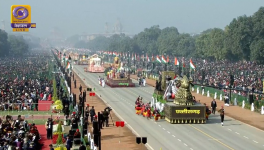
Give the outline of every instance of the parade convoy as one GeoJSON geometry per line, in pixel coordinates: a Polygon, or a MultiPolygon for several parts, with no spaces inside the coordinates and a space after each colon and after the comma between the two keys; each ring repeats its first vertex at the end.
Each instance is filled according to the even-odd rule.
{"type": "MultiPolygon", "coordinates": [[[[193,85],[192,84],[192,79],[185,76],[181,77],[176,75],[173,71],[163,71],[160,76],[159,80],[156,81],[156,85],[152,99],[150,103],[143,104],[142,97],[138,97],[135,102],[135,114],[151,119],[153,116],[156,122],[160,119],[164,119],[168,122],[172,124],[199,123],[205,123],[211,113],[208,107],[204,104],[198,103],[192,95],[190,89],[193,85]]],[[[135,85],[130,78],[130,74],[124,70],[122,62],[120,61],[118,57],[115,57],[113,63],[105,70],[106,77],[107,75],[106,81],[99,76],[99,84],[104,88],[105,84],[112,88],[117,87],[135,87],[135,85]]],[[[95,64],[97,61],[101,63],[101,60],[98,59],[98,56],[93,55],[90,59],[90,66],[95,64]]],[[[146,77],[140,77],[145,80],[146,77]]]]}
{"type": "Polygon", "coordinates": [[[163,118],[167,121],[172,124],[199,123],[205,123],[211,113],[210,109],[205,104],[201,104],[195,101],[190,91],[192,84],[192,78],[188,79],[187,76],[177,77],[174,72],[165,71],[167,72],[162,72],[162,74],[159,81],[156,82],[156,87],[152,98],[152,102],[144,104],[142,101],[142,98],[138,97],[135,103],[135,111],[137,115],[141,115],[149,119],[153,116],[156,121],[163,118]],[[174,79],[171,78],[174,77],[174,79]]]}

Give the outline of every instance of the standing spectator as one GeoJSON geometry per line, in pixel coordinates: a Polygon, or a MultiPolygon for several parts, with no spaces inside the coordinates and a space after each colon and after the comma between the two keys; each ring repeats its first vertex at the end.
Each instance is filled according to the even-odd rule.
{"type": "Polygon", "coordinates": [[[67,150],[70,150],[72,146],[72,140],[68,137],[70,136],[67,136],[66,145],[67,150]]]}
{"type": "Polygon", "coordinates": [[[91,123],[92,123],[94,118],[92,118],[96,115],[95,112],[94,106],[92,106],[92,108],[90,110],[91,123]]]}
{"type": "Polygon", "coordinates": [[[76,88],[76,78],[74,81],[74,88],[76,88]]]}
{"type": "Polygon", "coordinates": [[[82,91],[82,86],[81,83],[79,88],[80,94],[82,91]]]}
{"type": "Polygon", "coordinates": [[[52,139],[52,131],[53,123],[51,118],[50,117],[46,123],[47,135],[47,139],[52,139]]]}

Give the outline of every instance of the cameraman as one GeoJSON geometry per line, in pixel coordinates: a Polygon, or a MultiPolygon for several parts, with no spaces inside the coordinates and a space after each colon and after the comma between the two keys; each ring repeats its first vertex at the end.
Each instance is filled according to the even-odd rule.
{"type": "MultiPolygon", "coordinates": [[[[103,115],[105,120],[106,126],[107,127],[109,127],[109,115],[111,110],[112,109],[108,107],[104,109],[103,115]]],[[[104,122],[103,125],[104,127],[104,122]]]]}

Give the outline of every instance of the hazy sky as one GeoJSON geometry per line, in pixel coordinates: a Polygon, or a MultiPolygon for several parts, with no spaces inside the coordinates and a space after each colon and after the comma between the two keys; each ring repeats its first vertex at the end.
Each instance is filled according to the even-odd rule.
{"type": "MultiPolygon", "coordinates": [[[[65,37],[76,34],[80,34],[84,32],[89,33],[105,33],[105,24],[107,21],[111,29],[119,17],[125,31],[131,34],[135,34],[143,30],[154,25],[158,25],[162,28],[173,26],[177,27],[180,32],[193,33],[198,33],[209,28],[219,27],[220,28],[224,28],[232,19],[242,15],[251,15],[264,5],[264,0],[0,0],[0,21],[5,20],[7,30],[11,30],[10,23],[11,13],[10,15],[11,5],[27,4],[31,5],[32,15],[32,22],[37,24],[37,29],[30,29],[30,33],[43,37],[49,35],[51,30],[55,27],[58,27],[65,37]]],[[[0,28],[2,28],[2,23],[0,23],[0,28]]]]}

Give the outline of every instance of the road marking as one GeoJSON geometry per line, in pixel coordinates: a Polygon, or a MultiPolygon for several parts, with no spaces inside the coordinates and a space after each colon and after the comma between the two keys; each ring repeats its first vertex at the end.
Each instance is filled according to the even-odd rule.
{"type": "Polygon", "coordinates": [[[258,143],[257,141],[253,140],[253,142],[258,143]]]}
{"type": "Polygon", "coordinates": [[[221,139],[207,139],[210,140],[214,140],[212,141],[217,140],[223,140],[221,139]]]}
{"type": "Polygon", "coordinates": [[[171,136],[176,137],[174,135],[171,136]]]}
{"type": "Polygon", "coordinates": [[[181,142],[181,140],[179,139],[177,140],[181,142]]]}
{"type": "MultiPolygon", "coordinates": [[[[113,110],[113,106],[112,108],[111,105],[106,101],[102,98],[101,99],[107,106],[111,107],[116,116],[121,120],[125,121],[126,126],[133,132],[136,136],[141,137],[128,123],[129,122],[127,122],[119,115],[120,114],[116,112],[114,108],[113,110]]],[[[146,145],[150,150],[154,150],[147,142],[146,145]]],[[[92,86],[87,83],[85,84],[89,86],[87,87],[94,87],[92,86]]],[[[80,78],[79,74],[77,74],[79,77],[80,78]]],[[[89,78],[87,79],[91,81],[89,78]]],[[[96,91],[95,93],[97,93],[96,91]]]]}
{"type": "Polygon", "coordinates": [[[160,127],[161,127],[161,125],[157,125],[160,127]]]}
{"type": "Polygon", "coordinates": [[[190,126],[198,131],[203,134],[213,139],[215,139],[215,141],[226,147],[231,150],[235,150],[234,149],[220,141],[213,137],[201,130],[197,128],[192,125],[189,124],[189,126],[190,126]]]}
{"type": "Polygon", "coordinates": [[[191,147],[190,150],[193,150],[191,147]]]}
{"type": "Polygon", "coordinates": [[[248,137],[244,136],[243,135],[244,138],[249,139],[248,137]]]}
{"type": "Polygon", "coordinates": [[[157,124],[157,122],[153,122],[156,124],[157,124]]]}
{"type": "Polygon", "coordinates": [[[241,133],[236,132],[235,133],[239,135],[241,133]]]}
{"type": "Polygon", "coordinates": [[[170,134],[170,132],[168,130],[167,132],[170,134]]]}
{"type": "Polygon", "coordinates": [[[185,146],[189,146],[188,145],[184,143],[185,146]]]}
{"type": "Polygon", "coordinates": [[[227,130],[231,131],[233,130],[229,129],[227,130]]]}
{"type": "Polygon", "coordinates": [[[165,130],[165,128],[162,129],[165,130]]]}

